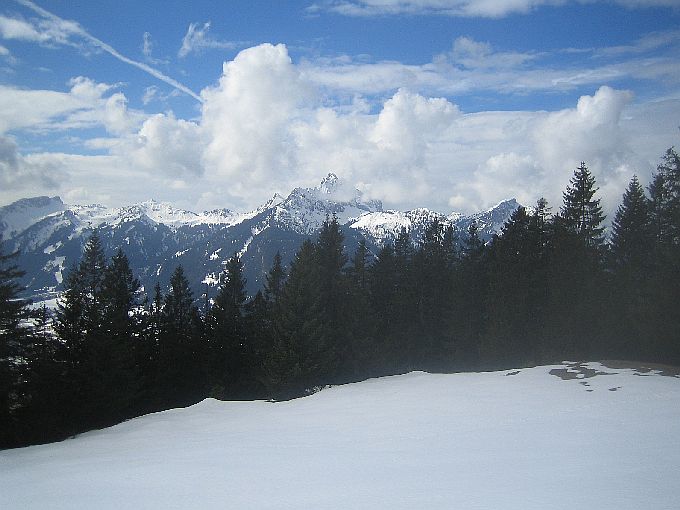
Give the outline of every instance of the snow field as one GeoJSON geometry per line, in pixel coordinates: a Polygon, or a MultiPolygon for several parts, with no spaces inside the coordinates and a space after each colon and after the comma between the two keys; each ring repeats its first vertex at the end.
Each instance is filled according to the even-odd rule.
{"type": "Polygon", "coordinates": [[[584,370],[570,368],[568,381],[549,373],[566,365],[497,372],[443,375],[412,373],[326,389],[309,397],[286,402],[224,402],[208,399],[191,407],[152,414],[58,443],[0,452],[0,508],[199,509],[577,509],[678,509],[680,500],[680,378],[606,367],[592,362],[586,366],[606,373],[584,379],[584,370]]]}

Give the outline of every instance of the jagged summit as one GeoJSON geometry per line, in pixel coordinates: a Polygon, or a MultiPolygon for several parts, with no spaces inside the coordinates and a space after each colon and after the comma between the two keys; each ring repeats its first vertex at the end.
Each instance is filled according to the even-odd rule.
{"type": "Polygon", "coordinates": [[[375,200],[363,200],[361,192],[333,173],[329,173],[316,188],[295,188],[286,199],[277,206],[275,214],[276,221],[287,228],[303,234],[310,235],[320,227],[327,216],[336,216],[342,225],[358,218],[364,213],[382,211],[382,202],[375,200]]]}

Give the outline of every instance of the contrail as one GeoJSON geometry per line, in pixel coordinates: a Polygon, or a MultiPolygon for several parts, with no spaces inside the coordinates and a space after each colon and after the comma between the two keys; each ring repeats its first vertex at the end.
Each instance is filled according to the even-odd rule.
{"type": "Polygon", "coordinates": [[[77,22],[69,20],[65,20],[47,11],[29,0],[14,0],[18,3],[32,10],[39,15],[45,18],[60,24],[65,31],[79,36],[108,53],[118,60],[138,68],[156,78],[189,95],[202,103],[203,101],[201,97],[186,86],[157,70],[143,63],[131,59],[123,55],[108,44],[93,36],[80,26],[77,22]]]}

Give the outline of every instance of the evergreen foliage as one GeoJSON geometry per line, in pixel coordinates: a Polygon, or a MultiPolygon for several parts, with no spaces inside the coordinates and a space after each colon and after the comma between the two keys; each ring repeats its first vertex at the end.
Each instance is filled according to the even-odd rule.
{"type": "Polygon", "coordinates": [[[649,202],[642,187],[635,175],[630,182],[623,196],[622,202],[618,209],[612,224],[611,249],[612,261],[617,268],[628,267],[637,271],[641,271],[650,254],[650,249],[653,241],[650,217],[649,202]]]}
{"type": "Polygon", "coordinates": [[[566,228],[576,234],[583,244],[589,247],[598,248],[602,246],[604,242],[602,222],[605,218],[600,205],[600,199],[593,198],[598,190],[595,186],[595,180],[583,161],[575,172],[563,196],[564,203],[560,213],[566,228]]]}
{"type": "Polygon", "coordinates": [[[22,289],[16,280],[25,274],[10,262],[17,254],[5,254],[0,251],[0,446],[14,443],[17,428],[15,412],[22,403],[24,389],[22,383],[23,377],[22,360],[26,355],[27,345],[31,332],[24,322],[31,316],[27,302],[18,297],[22,289]]]}

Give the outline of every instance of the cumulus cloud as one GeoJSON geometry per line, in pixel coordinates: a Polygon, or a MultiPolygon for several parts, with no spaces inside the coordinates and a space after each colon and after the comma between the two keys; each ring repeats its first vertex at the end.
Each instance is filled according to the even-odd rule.
{"type": "Polygon", "coordinates": [[[151,174],[161,174],[166,177],[193,177],[200,176],[203,172],[201,157],[203,142],[198,125],[192,122],[179,119],[170,114],[157,114],[147,119],[137,134],[114,149],[115,153],[128,160],[131,167],[141,169],[151,174]]]}
{"type": "Polygon", "coordinates": [[[217,86],[203,90],[202,95],[204,103],[202,111],[201,127],[208,142],[204,156],[205,165],[217,174],[226,178],[238,177],[231,190],[237,193],[249,193],[249,188],[259,185],[266,181],[281,182],[286,179],[285,175],[295,171],[295,156],[289,129],[303,113],[301,109],[307,101],[312,100],[311,89],[301,80],[299,72],[293,64],[284,45],[263,44],[240,52],[233,60],[224,64],[223,73],[217,86]]]}
{"type": "MultiPolygon", "coordinates": [[[[631,102],[634,96],[628,91],[620,91],[603,85],[593,96],[581,96],[575,108],[552,113],[537,122],[533,135],[537,157],[544,167],[553,169],[556,174],[550,188],[563,189],[580,161],[586,161],[603,188],[608,188],[612,178],[615,182],[613,187],[619,192],[620,170],[639,164],[637,157],[629,147],[621,127],[621,117],[624,110],[631,102]]],[[[616,201],[619,196],[608,196],[609,201],[616,201]]]]}
{"type": "MultiPolygon", "coordinates": [[[[396,89],[371,108],[361,95],[341,104],[328,104],[321,86],[308,74],[308,64],[293,64],[285,46],[266,44],[244,50],[224,64],[219,82],[201,92],[203,104],[198,120],[181,120],[168,112],[138,119],[126,106],[124,96],[112,86],[81,79],[73,80],[69,93],[58,93],[38,111],[26,110],[37,125],[49,124],[55,116],[75,122],[88,120],[106,128],[114,136],[92,142],[108,155],[94,158],[44,154],[21,158],[14,147],[5,158],[5,175],[15,175],[22,164],[48,165],[66,172],[70,183],[60,187],[74,196],[85,197],[90,182],[99,197],[106,195],[117,204],[150,197],[178,201],[183,207],[229,207],[242,210],[258,206],[276,191],[285,193],[297,185],[314,185],[330,170],[365,192],[366,197],[382,199],[387,207],[405,209],[425,205],[441,211],[475,212],[512,196],[528,205],[545,195],[557,211],[563,189],[581,160],[585,160],[596,176],[609,211],[614,209],[631,174],[648,175],[662,151],[676,140],[675,130],[668,130],[680,111],[680,98],[669,98],[657,105],[634,103],[631,93],[609,87],[595,88],[568,108],[555,112],[517,111],[464,113],[454,102],[404,88],[396,89]],[[57,109],[69,101],[73,104],[65,112],[57,109]]],[[[464,40],[466,54],[488,54],[488,46],[464,40]]],[[[29,104],[30,98],[19,91],[14,96],[29,104]]],[[[37,182],[41,175],[34,165],[32,177],[37,182]]]]}
{"type": "Polygon", "coordinates": [[[199,23],[190,23],[187,32],[183,38],[181,47],[178,53],[179,58],[183,58],[193,52],[199,52],[206,49],[233,49],[239,44],[231,41],[222,41],[210,37],[208,33],[212,22],[208,21],[201,26],[199,23]]]}

